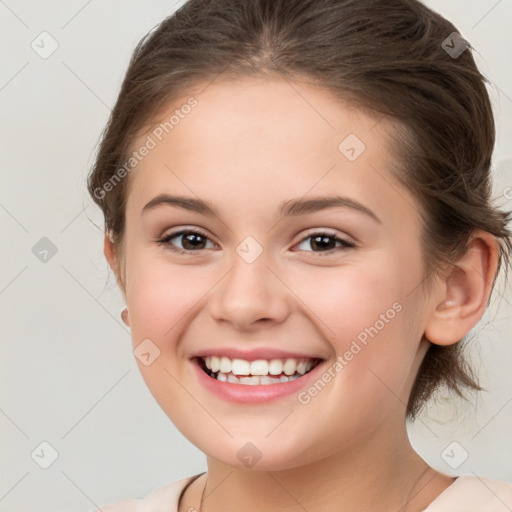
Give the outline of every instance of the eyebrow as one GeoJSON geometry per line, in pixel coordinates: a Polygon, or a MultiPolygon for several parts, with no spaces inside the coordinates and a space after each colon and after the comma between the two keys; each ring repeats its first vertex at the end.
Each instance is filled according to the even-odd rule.
{"type": "MultiPolygon", "coordinates": [[[[293,199],[286,201],[281,204],[280,211],[281,216],[297,216],[317,212],[325,209],[338,207],[349,208],[362,213],[368,216],[380,224],[382,223],[378,216],[370,209],[354,199],[340,196],[327,196],[308,199],[293,199]]],[[[220,218],[221,216],[215,207],[208,202],[200,199],[166,194],[160,194],[148,202],[142,209],[142,214],[159,206],[164,205],[176,206],[185,210],[199,213],[211,217],[215,216],[220,218]]]]}

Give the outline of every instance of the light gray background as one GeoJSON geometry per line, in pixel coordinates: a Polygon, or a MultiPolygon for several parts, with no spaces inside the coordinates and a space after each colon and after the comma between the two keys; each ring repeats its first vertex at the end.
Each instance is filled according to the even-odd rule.
{"type": "MultiPolygon", "coordinates": [[[[142,497],[155,488],[206,469],[203,454],[181,436],[150,395],[140,375],[132,353],[129,332],[118,317],[123,303],[102,254],[102,217],[85,193],[85,178],[93,160],[95,146],[117,94],[131,53],[139,38],[182,3],[169,1],[74,0],[70,1],[0,0],[0,37],[2,52],[0,71],[1,164],[0,219],[2,242],[0,273],[1,356],[0,409],[1,446],[0,511],[88,511],[99,505],[131,497],[142,497]],[[46,31],[59,43],[56,51],[45,60],[30,47],[33,40],[42,47],[40,32],[46,31]],[[31,250],[42,237],[50,238],[58,252],[43,263],[31,250]],[[45,440],[59,453],[56,461],[45,470],[39,464],[50,463],[51,448],[39,445],[45,440]]],[[[474,331],[479,338],[472,350],[488,392],[481,395],[477,407],[446,404],[433,406],[410,428],[412,441],[422,456],[435,467],[449,474],[473,473],[512,481],[512,381],[510,367],[512,352],[512,293],[502,286],[485,318],[474,331]]],[[[431,0],[426,3],[450,19],[477,50],[477,63],[494,84],[490,88],[498,125],[498,142],[494,164],[496,179],[495,195],[500,204],[512,209],[512,194],[503,194],[512,184],[512,30],[512,0],[431,0]]],[[[46,50],[52,41],[45,39],[46,50]]]]}

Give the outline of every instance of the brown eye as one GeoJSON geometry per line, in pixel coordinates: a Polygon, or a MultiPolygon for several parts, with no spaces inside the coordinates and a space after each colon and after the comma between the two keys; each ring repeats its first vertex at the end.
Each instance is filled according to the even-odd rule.
{"type": "Polygon", "coordinates": [[[213,242],[205,235],[199,231],[189,230],[182,230],[182,231],[171,233],[167,235],[158,242],[165,245],[166,245],[171,249],[180,252],[196,252],[202,249],[206,249],[209,241],[214,246],[213,242]],[[173,240],[177,240],[181,247],[174,244],[173,240]]]}
{"type": "Polygon", "coordinates": [[[328,233],[314,233],[304,238],[298,245],[299,250],[304,250],[308,252],[327,252],[342,249],[354,248],[355,244],[352,243],[340,238],[334,234],[328,233]],[[307,249],[308,245],[311,250],[307,249]],[[303,244],[303,248],[299,247],[303,244]]]}

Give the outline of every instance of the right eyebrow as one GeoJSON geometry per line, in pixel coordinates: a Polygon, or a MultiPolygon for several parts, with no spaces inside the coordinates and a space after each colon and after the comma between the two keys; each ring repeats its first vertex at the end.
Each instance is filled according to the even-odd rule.
{"type": "Polygon", "coordinates": [[[147,203],[142,210],[142,214],[149,210],[153,209],[158,206],[166,204],[179,207],[183,209],[209,216],[215,216],[220,217],[218,211],[209,203],[204,200],[171,195],[167,194],[160,194],[147,203]]]}

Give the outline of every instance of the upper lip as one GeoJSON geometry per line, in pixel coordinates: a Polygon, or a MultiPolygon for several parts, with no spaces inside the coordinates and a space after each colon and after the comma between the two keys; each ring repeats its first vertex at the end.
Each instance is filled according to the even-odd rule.
{"type": "Polygon", "coordinates": [[[262,359],[268,360],[275,359],[286,359],[290,358],[297,359],[324,359],[317,355],[313,355],[297,352],[291,352],[273,348],[256,348],[248,350],[243,350],[236,348],[227,348],[214,348],[202,350],[192,355],[192,358],[205,358],[211,356],[222,357],[226,357],[230,359],[241,359],[251,361],[262,359]]]}

